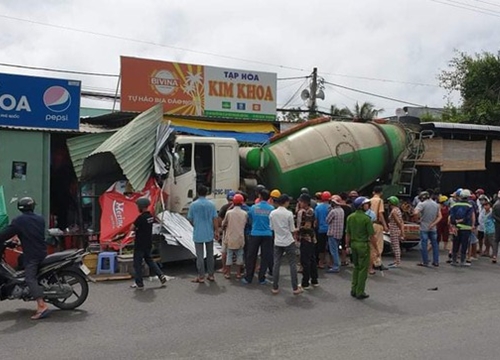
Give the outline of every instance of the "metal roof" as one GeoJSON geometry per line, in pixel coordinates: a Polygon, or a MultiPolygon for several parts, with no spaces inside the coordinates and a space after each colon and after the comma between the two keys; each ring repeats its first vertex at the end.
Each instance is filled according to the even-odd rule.
{"type": "Polygon", "coordinates": [[[161,122],[163,118],[163,106],[159,104],[142,113],[108,139],[95,150],[84,160],[81,179],[84,180],[93,180],[107,177],[122,173],[129,181],[132,186],[135,190],[142,190],[151,175],[153,168],[153,156],[155,149],[157,127],[161,122]]]}
{"type": "Polygon", "coordinates": [[[80,123],[78,130],[64,129],[52,129],[32,127],[24,127],[14,126],[0,125],[0,129],[27,131],[34,131],[54,133],[58,133],[81,134],[86,134],[101,133],[105,132],[114,131],[114,130],[103,126],[87,124],[88,123],[80,123]]]}
{"type": "Polygon", "coordinates": [[[428,122],[421,124],[422,128],[427,129],[427,128],[439,130],[440,129],[453,131],[454,130],[463,132],[470,131],[481,132],[486,133],[491,132],[500,133],[500,126],[479,125],[473,124],[452,123],[440,122],[428,122]]]}
{"type": "Polygon", "coordinates": [[[113,132],[100,132],[102,133],[97,133],[78,136],[73,137],[66,140],[70,155],[73,165],[74,170],[78,178],[82,177],[81,176],[83,167],[84,159],[94,151],[110,137],[115,133],[113,132]]]}

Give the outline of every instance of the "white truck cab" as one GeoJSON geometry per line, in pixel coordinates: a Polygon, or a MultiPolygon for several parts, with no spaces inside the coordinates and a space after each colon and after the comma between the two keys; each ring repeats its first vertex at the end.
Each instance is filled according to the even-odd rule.
{"type": "Polygon", "coordinates": [[[204,185],[210,190],[207,198],[212,200],[218,209],[226,202],[226,196],[229,191],[238,189],[240,185],[239,147],[236,139],[188,136],[177,136],[175,147],[176,160],[174,159],[168,179],[164,182],[163,190],[168,194],[167,207],[170,211],[186,214],[190,205],[197,195],[197,186],[204,185]]]}

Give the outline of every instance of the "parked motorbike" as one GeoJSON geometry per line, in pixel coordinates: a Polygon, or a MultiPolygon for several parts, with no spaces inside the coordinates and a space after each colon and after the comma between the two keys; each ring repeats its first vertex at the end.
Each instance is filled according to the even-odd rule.
{"type": "MultiPolygon", "coordinates": [[[[89,290],[87,276],[90,272],[88,268],[82,263],[85,251],[83,250],[69,250],[56,253],[47,256],[40,265],[37,277],[40,285],[43,289],[44,296],[44,300],[63,310],[72,310],[80,306],[86,301],[89,290]]],[[[25,275],[23,270],[17,271],[10,266],[5,260],[4,253],[7,248],[15,249],[18,245],[16,241],[10,240],[0,244],[0,301],[7,300],[14,300],[18,299],[26,301],[34,300],[25,281],[25,275]]]]}

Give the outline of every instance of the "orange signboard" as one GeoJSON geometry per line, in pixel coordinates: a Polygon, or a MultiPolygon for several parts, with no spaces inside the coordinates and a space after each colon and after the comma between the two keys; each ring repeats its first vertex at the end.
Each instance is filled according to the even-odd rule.
{"type": "Polygon", "coordinates": [[[121,71],[122,75],[121,86],[121,109],[125,111],[144,111],[158,103],[163,103],[165,113],[184,115],[203,115],[204,99],[203,66],[197,65],[174,63],[152,60],[121,57],[121,71]]]}
{"type": "Polygon", "coordinates": [[[121,111],[144,111],[159,103],[163,104],[165,113],[179,115],[215,117],[225,117],[252,120],[265,120],[274,121],[276,117],[276,86],[277,78],[275,73],[260,72],[247,70],[238,70],[207,66],[177,63],[128,57],[121,57],[121,111]]]}

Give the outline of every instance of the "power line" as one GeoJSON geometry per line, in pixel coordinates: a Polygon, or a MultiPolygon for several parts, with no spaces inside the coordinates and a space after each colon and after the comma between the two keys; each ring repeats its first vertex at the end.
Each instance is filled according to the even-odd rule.
{"type": "Polygon", "coordinates": [[[494,13],[490,12],[482,11],[469,7],[462,6],[451,3],[435,0],[430,0],[430,1],[441,4],[457,8],[459,8],[467,10],[478,13],[480,13],[496,17],[500,17],[500,14],[498,13],[494,13]]]}
{"type": "MultiPolygon", "coordinates": [[[[306,72],[311,72],[302,68],[276,64],[255,60],[246,59],[242,58],[191,49],[159,43],[151,41],[147,41],[121,36],[108,34],[76,28],[37,21],[16,17],[5,15],[0,15],[0,18],[12,20],[48,27],[97,36],[126,41],[168,48],[176,50],[211,56],[216,57],[240,61],[250,63],[254,63],[284,69],[306,72]]],[[[437,85],[402,81],[390,79],[386,79],[335,73],[323,73],[327,75],[372,81],[377,81],[389,83],[396,83],[420,86],[438,87],[437,85]]],[[[118,77],[118,75],[112,74],[107,74],[84,72],[76,72],[56,69],[29,67],[23,67],[27,69],[71,73],[85,75],[105,76],[112,77],[118,77]]],[[[304,77],[295,77],[277,78],[284,81],[305,78],[304,77]]],[[[22,66],[10,64],[3,64],[3,66],[10,66],[23,68],[22,66]]]]}
{"type": "Polygon", "coordinates": [[[310,75],[308,76],[303,76],[293,77],[277,78],[278,81],[295,80],[300,79],[306,79],[310,77],[310,75]]]}
{"type": "Polygon", "coordinates": [[[468,4],[470,3],[465,3],[461,1],[455,0],[444,0],[447,2],[465,6],[470,7],[470,8],[493,13],[498,14],[500,15],[500,12],[490,9],[472,5],[468,4]]]}
{"type": "Polygon", "coordinates": [[[497,7],[500,7],[500,4],[496,3],[492,3],[487,1],[477,0],[472,0],[474,1],[485,4],[497,7]]]}
{"type": "Polygon", "coordinates": [[[5,15],[0,15],[0,18],[3,18],[48,27],[70,31],[103,37],[132,42],[162,47],[182,51],[199,54],[222,58],[263,65],[298,71],[306,72],[307,70],[300,68],[283,65],[274,64],[256,60],[251,60],[232,56],[203,51],[194,50],[182,47],[159,43],[151,41],[148,41],[125,37],[123,36],[113,35],[92,31],[48,23],[31,20],[5,15]]]}
{"type": "Polygon", "coordinates": [[[321,72],[321,75],[326,75],[342,77],[357,79],[373,81],[376,81],[390,83],[395,83],[411,85],[419,86],[438,87],[440,85],[423,83],[414,82],[410,82],[397,80],[389,79],[378,78],[362,76],[349,75],[339,74],[335,73],[321,72]]]}
{"type": "Polygon", "coordinates": [[[62,73],[76,74],[81,75],[100,76],[105,77],[114,77],[118,79],[119,75],[103,73],[91,72],[78,71],[70,70],[55,69],[51,68],[40,67],[21,65],[14,64],[0,63],[0,66],[16,68],[28,69],[33,70],[53,72],[62,73]]]}
{"type": "Polygon", "coordinates": [[[366,91],[348,87],[343,85],[333,83],[325,81],[325,84],[331,85],[332,86],[337,87],[356,92],[375,97],[381,98],[387,100],[394,101],[400,103],[422,107],[427,107],[424,105],[415,103],[395,98],[377,94],[366,91]]]}

